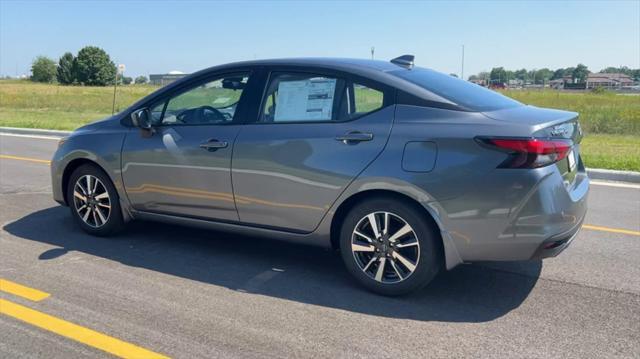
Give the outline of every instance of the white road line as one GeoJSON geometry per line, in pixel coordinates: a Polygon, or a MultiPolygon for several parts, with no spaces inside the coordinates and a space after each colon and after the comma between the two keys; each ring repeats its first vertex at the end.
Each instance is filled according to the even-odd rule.
{"type": "Polygon", "coordinates": [[[590,184],[598,186],[603,186],[614,187],[623,188],[640,189],[640,185],[636,184],[625,183],[617,182],[612,182],[602,181],[592,180],[591,179],[590,184]]]}
{"type": "Polygon", "coordinates": [[[37,139],[56,140],[56,141],[61,139],[63,137],[54,136],[34,135],[21,134],[5,133],[0,133],[0,136],[15,137],[30,138],[37,139]]]}

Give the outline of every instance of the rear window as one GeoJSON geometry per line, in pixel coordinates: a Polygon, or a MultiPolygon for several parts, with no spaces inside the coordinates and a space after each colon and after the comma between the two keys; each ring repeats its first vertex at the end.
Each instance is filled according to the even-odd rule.
{"type": "Polygon", "coordinates": [[[394,75],[415,84],[460,106],[472,111],[490,111],[520,106],[521,103],[494,91],[485,88],[467,81],[462,80],[449,75],[426,69],[416,67],[409,71],[405,70],[401,70],[390,72],[394,75]]]}

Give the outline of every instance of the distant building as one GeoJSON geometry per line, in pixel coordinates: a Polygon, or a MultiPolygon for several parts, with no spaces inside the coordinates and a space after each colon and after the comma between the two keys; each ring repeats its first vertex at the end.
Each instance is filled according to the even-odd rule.
{"type": "Polygon", "coordinates": [[[166,74],[150,74],[149,79],[150,77],[150,84],[158,86],[164,86],[188,75],[180,71],[171,71],[166,74]]]}
{"type": "Polygon", "coordinates": [[[520,79],[509,79],[507,82],[508,87],[521,87],[524,85],[524,81],[520,79]]]}
{"type": "Polygon", "coordinates": [[[567,75],[557,79],[551,80],[549,82],[549,87],[556,89],[561,89],[565,87],[565,84],[573,84],[573,80],[571,76],[567,75]]]}
{"type": "Polygon", "coordinates": [[[619,88],[628,86],[632,86],[634,83],[633,79],[629,76],[625,74],[621,73],[590,73],[587,78],[586,83],[586,87],[589,88],[603,87],[608,88],[619,88]]]}
{"type": "Polygon", "coordinates": [[[482,79],[471,79],[473,80],[468,80],[473,83],[484,87],[488,86],[488,80],[482,79]]]}

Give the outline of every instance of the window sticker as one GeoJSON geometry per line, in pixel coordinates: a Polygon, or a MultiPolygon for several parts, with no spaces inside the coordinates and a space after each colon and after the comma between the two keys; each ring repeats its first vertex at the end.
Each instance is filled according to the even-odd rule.
{"type": "Polygon", "coordinates": [[[336,79],[322,78],[312,78],[312,79],[293,81],[282,81],[278,85],[275,114],[274,121],[304,121],[306,120],[317,121],[332,120],[333,101],[336,85],[336,79]]]}

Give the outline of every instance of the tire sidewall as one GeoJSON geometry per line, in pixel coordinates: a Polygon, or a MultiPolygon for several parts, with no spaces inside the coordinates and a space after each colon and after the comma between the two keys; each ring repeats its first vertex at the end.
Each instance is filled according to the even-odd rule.
{"type": "Polygon", "coordinates": [[[91,165],[82,165],[73,171],[67,185],[67,202],[73,217],[83,230],[90,234],[98,236],[106,236],[114,233],[121,229],[123,221],[119,198],[118,194],[110,179],[103,170],[91,165]],[[73,195],[75,186],[77,180],[86,175],[90,175],[99,179],[105,187],[108,193],[110,199],[111,211],[106,224],[98,228],[93,227],[85,223],[77,212],[73,195]]]}
{"type": "Polygon", "coordinates": [[[393,198],[376,198],[361,202],[352,208],[345,217],[340,234],[340,249],[342,258],[347,268],[357,281],[368,289],[379,294],[392,296],[405,294],[419,289],[427,285],[437,274],[441,268],[442,256],[437,240],[439,239],[431,225],[424,216],[423,212],[415,206],[393,198]],[[376,281],[363,272],[356,262],[351,249],[351,239],[353,230],[359,221],[367,215],[379,211],[386,211],[399,216],[411,226],[416,234],[420,247],[420,254],[417,268],[408,278],[398,283],[384,284],[376,281]]]}

